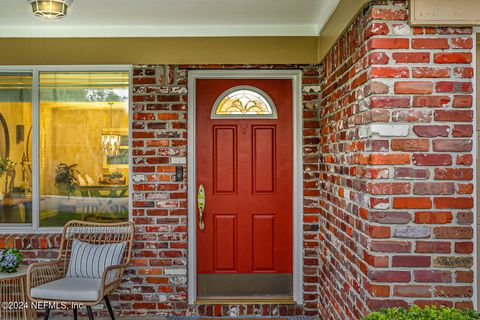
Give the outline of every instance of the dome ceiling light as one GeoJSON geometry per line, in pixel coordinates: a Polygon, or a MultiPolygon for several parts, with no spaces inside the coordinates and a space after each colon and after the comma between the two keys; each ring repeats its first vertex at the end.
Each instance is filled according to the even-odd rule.
{"type": "Polygon", "coordinates": [[[46,19],[59,19],[64,18],[67,14],[68,9],[74,0],[28,0],[32,8],[32,10],[35,16],[40,17],[46,19]]]}

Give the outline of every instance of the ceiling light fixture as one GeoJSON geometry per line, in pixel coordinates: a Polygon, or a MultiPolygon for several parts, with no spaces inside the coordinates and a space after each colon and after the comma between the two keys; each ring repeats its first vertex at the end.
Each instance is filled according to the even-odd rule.
{"type": "Polygon", "coordinates": [[[32,8],[32,10],[35,16],[40,17],[46,19],[59,19],[64,18],[67,14],[68,9],[74,0],[28,0],[32,8]]]}
{"type": "Polygon", "coordinates": [[[114,103],[113,102],[109,102],[110,109],[109,118],[110,125],[109,130],[105,130],[102,134],[102,138],[101,139],[104,152],[107,156],[114,156],[118,155],[120,145],[121,141],[121,136],[112,132],[112,108],[114,103]]]}

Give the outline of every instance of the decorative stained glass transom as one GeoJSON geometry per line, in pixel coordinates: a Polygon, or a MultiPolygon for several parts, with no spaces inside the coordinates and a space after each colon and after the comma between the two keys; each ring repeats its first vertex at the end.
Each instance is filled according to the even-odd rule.
{"type": "Polygon", "coordinates": [[[263,91],[257,88],[249,86],[238,86],[230,89],[221,94],[216,101],[212,110],[212,118],[277,118],[276,109],[270,97],[263,91]]]}

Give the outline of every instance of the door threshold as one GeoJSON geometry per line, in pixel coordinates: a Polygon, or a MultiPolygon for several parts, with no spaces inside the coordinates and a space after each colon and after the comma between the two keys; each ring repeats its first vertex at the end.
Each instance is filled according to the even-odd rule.
{"type": "Polygon", "coordinates": [[[207,305],[214,304],[221,305],[244,304],[276,304],[289,305],[296,304],[292,297],[281,297],[269,296],[267,297],[218,297],[198,298],[195,302],[195,304],[200,305],[207,305]]]}

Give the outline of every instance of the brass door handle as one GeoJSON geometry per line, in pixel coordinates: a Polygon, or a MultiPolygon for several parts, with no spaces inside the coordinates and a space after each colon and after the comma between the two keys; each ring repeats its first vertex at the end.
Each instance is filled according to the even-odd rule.
{"type": "Polygon", "coordinates": [[[205,226],[203,220],[203,215],[205,208],[206,201],[205,194],[205,189],[203,185],[201,184],[199,185],[197,196],[197,205],[199,212],[199,229],[203,231],[205,226]]]}

